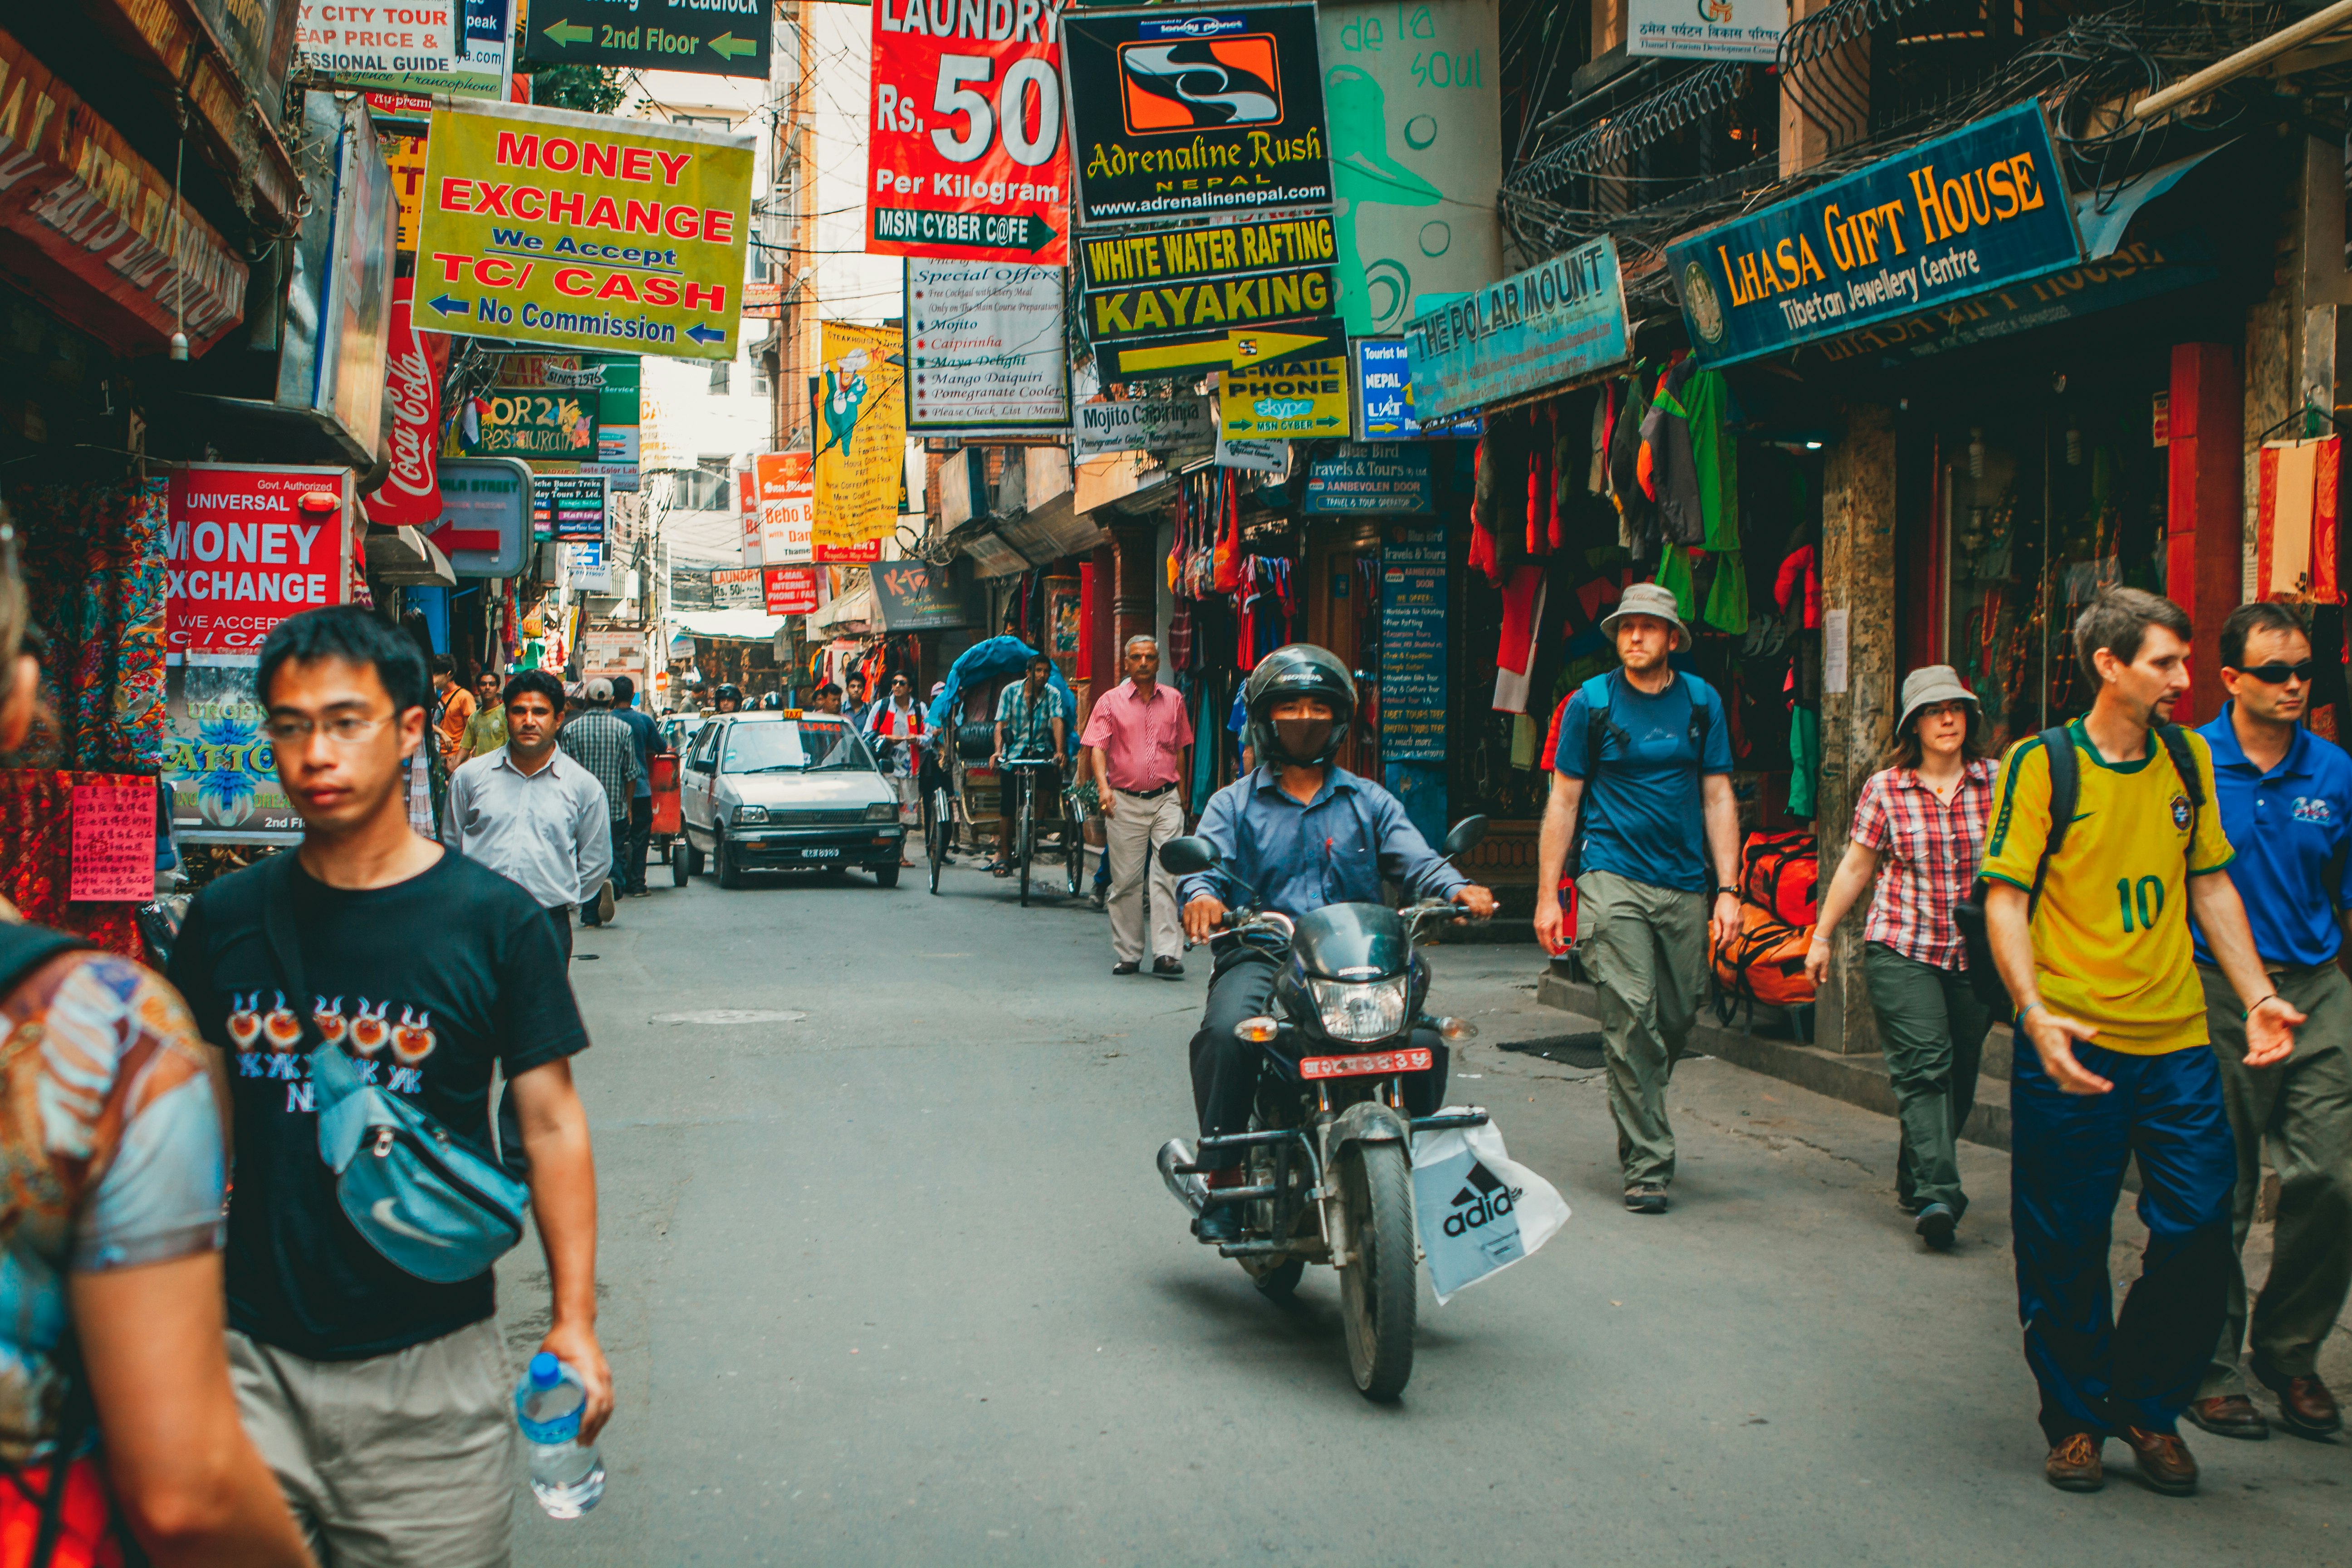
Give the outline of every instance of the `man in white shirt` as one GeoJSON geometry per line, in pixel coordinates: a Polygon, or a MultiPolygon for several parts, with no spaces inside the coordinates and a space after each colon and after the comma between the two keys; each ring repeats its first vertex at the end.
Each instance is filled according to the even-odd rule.
{"type": "Polygon", "coordinates": [[[568,960],[572,950],[572,913],[576,904],[606,895],[613,845],[605,788],[587,768],[559,749],[556,742],[565,695],[561,682],[543,669],[517,674],[502,692],[508,729],[507,746],[464,763],[452,776],[447,793],[442,837],[446,846],[521,885],[544,909],[568,960]]]}

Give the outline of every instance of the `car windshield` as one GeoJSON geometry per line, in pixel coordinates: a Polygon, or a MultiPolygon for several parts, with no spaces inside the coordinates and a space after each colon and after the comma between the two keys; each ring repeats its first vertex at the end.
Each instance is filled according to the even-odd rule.
{"type": "Polygon", "coordinates": [[[809,718],[765,722],[738,722],[727,733],[721,763],[722,771],[735,773],[789,771],[875,771],[873,760],[843,720],[809,718]]]}

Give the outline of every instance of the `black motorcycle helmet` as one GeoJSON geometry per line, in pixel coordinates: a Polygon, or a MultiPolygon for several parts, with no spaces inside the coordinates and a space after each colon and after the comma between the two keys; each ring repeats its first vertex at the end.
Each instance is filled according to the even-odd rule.
{"type": "Polygon", "coordinates": [[[732,702],[739,710],[741,706],[741,692],[740,688],[732,683],[721,683],[713,693],[714,706],[732,702]]]}
{"type": "Polygon", "coordinates": [[[1248,740],[1259,762],[1297,766],[1327,764],[1344,743],[1358,705],[1352,677],[1345,662],[1322,647],[1303,643],[1285,646],[1265,656],[1254,669],[1244,689],[1248,740]],[[1300,698],[1318,698],[1329,705],[1333,717],[1327,730],[1319,721],[1291,721],[1277,727],[1271,716],[1276,706],[1300,698]]]}

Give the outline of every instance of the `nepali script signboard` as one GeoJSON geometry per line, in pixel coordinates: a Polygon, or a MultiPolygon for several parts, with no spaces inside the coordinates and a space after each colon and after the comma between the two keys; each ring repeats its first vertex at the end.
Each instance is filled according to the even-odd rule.
{"type": "Polygon", "coordinates": [[[1732,363],[2074,266],[2080,260],[2079,236],[2040,106],[2031,101],[1733,223],[1669,246],[1666,257],[1696,354],[1711,367],[1732,363]]]}
{"type": "Polygon", "coordinates": [[[420,327],[510,342],[717,361],[734,358],[751,193],[754,141],[751,136],[524,106],[483,104],[433,111],[419,228],[415,314],[420,327]]]}
{"type": "Polygon", "coordinates": [[[1418,419],[1458,414],[1530,394],[1624,361],[1631,352],[1621,271],[1614,237],[1602,237],[1541,264],[1425,312],[1410,323],[1404,331],[1418,419]]]}

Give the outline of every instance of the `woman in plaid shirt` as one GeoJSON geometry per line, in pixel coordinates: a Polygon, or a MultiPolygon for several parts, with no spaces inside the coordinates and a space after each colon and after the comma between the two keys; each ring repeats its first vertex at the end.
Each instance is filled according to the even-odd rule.
{"type": "Polygon", "coordinates": [[[1959,1182],[1955,1144],[1973,1106],[1981,1047],[1991,1016],[1965,973],[1967,959],[1951,911],[1968,892],[1982,854],[1990,819],[1996,769],[1985,754],[1979,703],[1949,666],[1932,666],[1907,676],[1889,766],[1868,779],[1857,804],[1848,847],[1822,903],[1805,967],[1817,987],[1827,972],[1834,927],[1875,882],[1876,891],[1864,929],[1864,972],[1899,1110],[1898,1196],[1928,1247],[1948,1250],[1968,1201],[1959,1182]]]}

